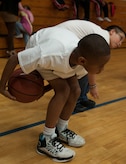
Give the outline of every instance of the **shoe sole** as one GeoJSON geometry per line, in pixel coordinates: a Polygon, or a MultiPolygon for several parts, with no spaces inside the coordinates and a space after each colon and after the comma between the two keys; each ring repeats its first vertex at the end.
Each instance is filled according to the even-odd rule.
{"type": "Polygon", "coordinates": [[[65,159],[52,156],[49,154],[41,150],[39,151],[38,149],[36,150],[38,154],[42,155],[46,155],[51,158],[52,158],[53,161],[58,162],[62,162],[60,163],[65,162],[71,161],[74,157],[74,156],[69,157],[66,159],[65,157],[65,159]],[[40,153],[40,151],[41,151],[41,152],[40,153]]]}

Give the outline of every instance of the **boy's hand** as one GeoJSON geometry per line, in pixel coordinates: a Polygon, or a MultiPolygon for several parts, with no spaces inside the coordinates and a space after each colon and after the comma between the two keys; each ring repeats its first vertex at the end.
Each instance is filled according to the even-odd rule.
{"type": "Polygon", "coordinates": [[[12,100],[16,100],[16,98],[10,94],[8,90],[6,90],[0,89],[0,93],[6,97],[12,100]]]}
{"type": "Polygon", "coordinates": [[[90,94],[96,99],[100,98],[99,97],[98,91],[96,86],[95,88],[91,88],[90,90],[90,94]]]}
{"type": "Polygon", "coordinates": [[[9,79],[9,78],[18,64],[18,57],[15,53],[15,55],[12,55],[8,60],[3,71],[0,82],[0,93],[6,97],[7,97],[12,100],[16,100],[16,98],[10,94],[7,87],[6,86],[9,79]]]}

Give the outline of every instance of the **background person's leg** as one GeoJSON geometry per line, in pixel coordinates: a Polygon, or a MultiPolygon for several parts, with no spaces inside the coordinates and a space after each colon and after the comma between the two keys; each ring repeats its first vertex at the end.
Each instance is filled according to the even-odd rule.
{"type": "Polygon", "coordinates": [[[74,111],[77,112],[83,112],[83,111],[88,109],[86,108],[93,108],[95,106],[95,102],[92,100],[88,99],[87,95],[89,91],[89,90],[88,75],[85,76],[78,80],[79,82],[80,87],[81,89],[81,93],[79,99],[77,101],[76,106],[74,111]]]}
{"type": "Polygon", "coordinates": [[[8,32],[7,40],[8,52],[10,52],[10,56],[11,55],[13,55],[14,49],[14,40],[15,26],[15,22],[5,22],[8,32]],[[12,51],[12,54],[11,53],[12,51]]]}

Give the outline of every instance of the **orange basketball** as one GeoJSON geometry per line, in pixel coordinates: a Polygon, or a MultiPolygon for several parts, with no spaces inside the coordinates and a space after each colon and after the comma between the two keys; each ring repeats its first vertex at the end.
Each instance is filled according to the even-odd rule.
{"type": "Polygon", "coordinates": [[[15,70],[11,76],[8,82],[8,90],[12,95],[16,97],[16,100],[23,103],[27,103],[32,102],[39,99],[44,93],[44,84],[43,79],[40,74],[36,71],[34,71],[29,74],[22,73],[24,72],[19,68],[20,69],[15,70]]]}

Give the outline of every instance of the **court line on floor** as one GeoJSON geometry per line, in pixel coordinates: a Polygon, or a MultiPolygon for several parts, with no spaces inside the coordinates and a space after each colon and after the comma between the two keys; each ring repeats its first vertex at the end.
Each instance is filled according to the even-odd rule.
{"type": "MultiPolygon", "coordinates": [[[[17,128],[10,130],[0,133],[0,137],[2,137],[16,132],[30,128],[40,125],[45,123],[45,120],[37,122],[36,122],[28,125],[17,128]]],[[[95,108],[99,107],[113,103],[124,100],[126,99],[126,97],[121,97],[123,98],[120,98],[109,101],[99,104],[97,104],[95,108]]],[[[72,114],[76,114],[78,113],[74,113],[72,114]]],[[[87,110],[89,110],[88,108],[87,110]]]]}

